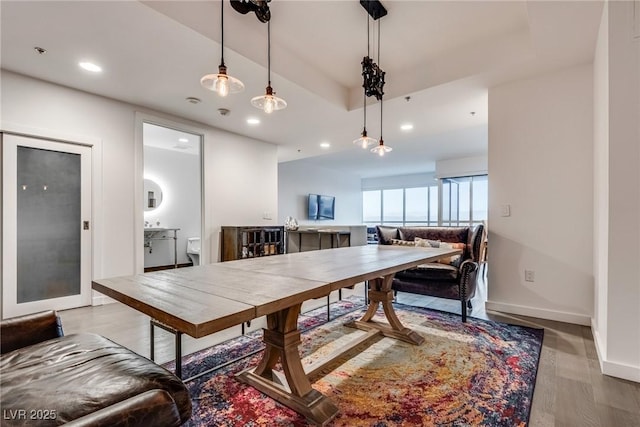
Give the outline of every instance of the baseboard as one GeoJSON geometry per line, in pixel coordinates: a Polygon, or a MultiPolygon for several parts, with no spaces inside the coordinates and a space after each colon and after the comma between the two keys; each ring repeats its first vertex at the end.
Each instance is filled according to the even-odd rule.
{"type": "Polygon", "coordinates": [[[520,315],[575,324],[586,326],[591,326],[591,318],[587,315],[538,308],[490,301],[486,301],[485,306],[486,310],[502,312],[520,315]]]}
{"type": "MultiPolygon", "coordinates": [[[[169,265],[163,265],[159,266],[147,267],[144,268],[144,272],[150,272],[166,270],[175,269],[176,267],[173,263],[169,265]]],[[[179,264],[178,263],[177,268],[191,267],[194,265],[190,262],[188,263],[183,263],[179,264]]]]}
{"type": "Polygon", "coordinates": [[[623,379],[635,382],[640,383],[640,367],[611,362],[605,360],[602,363],[602,373],[606,375],[623,379]]]}
{"type": "Polygon", "coordinates": [[[633,366],[609,361],[605,358],[602,344],[602,340],[592,318],[591,328],[594,339],[594,343],[600,367],[602,373],[606,375],[623,379],[640,383],[640,366],[633,366]]]}

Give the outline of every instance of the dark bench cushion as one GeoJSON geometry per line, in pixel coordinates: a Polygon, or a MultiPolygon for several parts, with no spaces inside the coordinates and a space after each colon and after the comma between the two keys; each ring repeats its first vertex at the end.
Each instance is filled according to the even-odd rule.
{"type": "Polygon", "coordinates": [[[459,270],[456,266],[440,263],[427,263],[411,269],[406,270],[396,273],[395,277],[410,280],[414,279],[423,280],[450,281],[456,282],[458,280],[459,270]]]}
{"type": "MultiPolygon", "coordinates": [[[[168,371],[145,358],[103,337],[92,334],[75,334],[42,342],[4,354],[0,358],[1,381],[3,410],[34,409],[56,410],[56,419],[47,423],[41,420],[38,425],[58,425],[76,419],[150,390],[161,389],[167,391],[176,403],[182,422],[186,421],[191,416],[191,404],[187,389],[181,381],[168,371]]],[[[25,420],[13,420],[18,426],[25,420]]],[[[12,421],[2,420],[8,424],[12,421]]]]}

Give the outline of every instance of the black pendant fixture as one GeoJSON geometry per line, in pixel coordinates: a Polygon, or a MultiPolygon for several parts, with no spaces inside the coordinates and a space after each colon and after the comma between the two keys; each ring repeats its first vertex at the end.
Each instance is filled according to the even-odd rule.
{"type": "MultiPolygon", "coordinates": [[[[380,135],[379,144],[375,147],[371,149],[371,152],[380,155],[378,156],[383,156],[387,153],[392,151],[392,148],[384,144],[382,133],[383,127],[383,111],[384,79],[385,73],[376,64],[372,88],[375,89],[374,95],[380,102],[380,135]]],[[[378,63],[380,63],[380,20],[378,20],[378,63]]]]}
{"type": "Polygon", "coordinates": [[[360,137],[354,140],[353,139],[353,144],[357,145],[366,150],[370,146],[378,143],[378,141],[368,136],[366,127],[367,119],[367,104],[366,99],[368,95],[366,82],[367,80],[366,74],[369,66],[367,64],[371,63],[370,53],[369,16],[367,16],[367,56],[363,58],[361,63],[362,67],[363,85],[363,111],[364,119],[363,130],[360,137]]]}
{"type": "Polygon", "coordinates": [[[385,145],[382,135],[383,117],[383,102],[385,79],[385,72],[379,67],[380,59],[380,18],[387,16],[387,11],[379,0],[360,0],[360,4],[367,12],[367,56],[361,61],[362,69],[364,99],[364,123],[363,130],[360,137],[352,142],[366,150],[370,145],[378,144],[370,150],[372,152],[382,156],[386,153],[392,151],[391,147],[385,145]],[[366,126],[366,97],[373,96],[380,101],[380,139],[377,141],[373,138],[368,137],[366,126]],[[369,17],[378,22],[377,46],[378,62],[377,64],[370,55],[369,17]]]}

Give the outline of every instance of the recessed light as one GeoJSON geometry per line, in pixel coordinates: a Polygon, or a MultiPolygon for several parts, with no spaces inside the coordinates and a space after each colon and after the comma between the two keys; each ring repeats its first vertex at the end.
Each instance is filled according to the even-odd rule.
{"type": "Polygon", "coordinates": [[[414,126],[412,125],[414,124],[406,123],[404,124],[402,124],[400,128],[402,129],[400,130],[407,131],[412,130],[414,126]]]}
{"type": "Polygon", "coordinates": [[[260,120],[256,118],[249,118],[248,120],[247,118],[247,123],[251,125],[256,125],[260,123],[260,120]]]}
{"type": "Polygon", "coordinates": [[[178,141],[182,143],[186,143],[190,141],[186,138],[179,138],[178,141]]]}
{"type": "Polygon", "coordinates": [[[332,145],[328,142],[322,142],[321,144],[320,142],[320,147],[325,149],[330,147],[332,145]]]}
{"type": "Polygon", "coordinates": [[[80,62],[78,65],[85,70],[96,73],[102,71],[101,67],[93,63],[89,62],[80,62]]]}

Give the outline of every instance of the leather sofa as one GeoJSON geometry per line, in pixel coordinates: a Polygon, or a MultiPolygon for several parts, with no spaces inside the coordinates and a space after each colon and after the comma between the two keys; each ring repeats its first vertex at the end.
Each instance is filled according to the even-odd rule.
{"type": "Polygon", "coordinates": [[[65,424],[73,426],[180,426],[190,418],[192,409],[188,390],[179,378],[159,365],[101,336],[93,334],[75,334],[64,336],[60,320],[54,310],[0,321],[0,387],[2,391],[0,403],[3,413],[2,426],[28,425],[49,426],[65,424]]]}
{"type": "Polygon", "coordinates": [[[411,269],[396,273],[393,281],[392,288],[396,293],[399,291],[459,300],[461,304],[462,321],[466,323],[467,313],[467,308],[472,309],[471,300],[475,294],[477,287],[480,254],[484,228],[481,224],[474,227],[421,227],[417,226],[401,227],[377,226],[378,244],[388,245],[395,244],[410,246],[423,239],[434,247],[439,246],[442,242],[459,244],[463,252],[459,259],[445,263],[440,262],[425,264],[411,269]]]}

